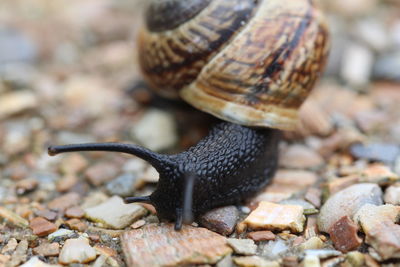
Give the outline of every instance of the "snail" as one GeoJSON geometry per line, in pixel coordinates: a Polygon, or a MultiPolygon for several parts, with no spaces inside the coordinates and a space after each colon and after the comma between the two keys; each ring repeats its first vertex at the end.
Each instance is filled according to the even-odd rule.
{"type": "Polygon", "coordinates": [[[183,223],[191,223],[195,218],[209,210],[224,205],[235,204],[251,196],[266,186],[277,168],[278,148],[281,130],[293,130],[296,123],[298,109],[306,98],[323,69],[329,49],[328,32],[322,13],[313,0],[153,0],[147,8],[145,25],[138,36],[139,62],[146,80],[150,86],[163,96],[183,99],[196,108],[226,121],[217,124],[203,140],[186,151],[173,155],[159,154],[137,145],[117,143],[102,143],[50,146],[48,150],[50,155],[75,151],[114,151],[132,154],[149,162],[159,173],[159,181],[154,192],[148,196],[125,198],[126,203],[139,202],[149,202],[155,207],[159,218],[174,221],[176,230],[181,229],[183,223]]]}

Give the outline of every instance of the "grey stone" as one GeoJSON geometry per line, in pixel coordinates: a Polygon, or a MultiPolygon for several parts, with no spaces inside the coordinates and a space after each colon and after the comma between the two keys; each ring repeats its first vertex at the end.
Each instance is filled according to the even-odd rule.
{"type": "Polygon", "coordinates": [[[228,245],[233,248],[234,252],[237,254],[243,255],[247,255],[252,256],[250,255],[255,255],[257,250],[257,247],[252,239],[244,239],[228,238],[227,241],[228,245]]]}
{"type": "Polygon", "coordinates": [[[118,195],[123,197],[132,196],[133,193],[135,188],[135,185],[137,181],[137,176],[133,174],[129,173],[125,173],[112,180],[106,184],[106,189],[109,194],[114,195],[118,195]]]}
{"type": "Polygon", "coordinates": [[[239,215],[238,209],[234,206],[227,206],[225,207],[217,208],[210,211],[200,217],[200,224],[210,230],[214,231],[223,235],[228,235],[233,232],[237,222],[239,215]]]}
{"type": "Polygon", "coordinates": [[[379,161],[392,164],[395,161],[396,157],[400,155],[400,147],[394,144],[376,143],[372,144],[355,144],[350,147],[350,151],[352,155],[356,158],[361,158],[375,161],[379,161]]]}

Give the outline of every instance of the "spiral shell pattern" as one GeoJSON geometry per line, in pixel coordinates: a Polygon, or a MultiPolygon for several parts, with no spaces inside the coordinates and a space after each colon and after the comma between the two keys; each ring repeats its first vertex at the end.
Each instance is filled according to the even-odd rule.
{"type": "Polygon", "coordinates": [[[329,50],[328,31],[321,12],[312,0],[212,0],[190,19],[165,31],[153,31],[147,27],[141,33],[139,39],[139,57],[143,72],[150,85],[163,95],[174,97],[179,96],[197,108],[225,120],[244,125],[276,128],[286,130],[292,130],[296,123],[298,109],[307,97],[324,67],[329,50]]]}

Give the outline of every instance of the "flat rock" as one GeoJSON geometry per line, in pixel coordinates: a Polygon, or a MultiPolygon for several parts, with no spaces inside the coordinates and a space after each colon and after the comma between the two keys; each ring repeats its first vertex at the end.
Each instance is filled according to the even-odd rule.
{"type": "Polygon", "coordinates": [[[74,218],[69,220],[68,220],[65,222],[68,227],[73,230],[75,230],[79,232],[85,232],[88,227],[86,223],[78,219],[74,218]]]}
{"type": "Polygon", "coordinates": [[[29,225],[35,235],[42,237],[54,232],[57,230],[57,226],[53,223],[41,217],[36,217],[31,220],[29,225]]]}
{"type": "Polygon", "coordinates": [[[233,257],[233,261],[237,266],[244,267],[278,267],[281,265],[276,261],[269,261],[264,259],[264,258],[257,256],[248,256],[244,257],[233,257]]]}
{"type": "Polygon", "coordinates": [[[216,232],[226,236],[230,234],[234,231],[239,215],[238,209],[234,206],[223,207],[214,209],[206,213],[200,217],[200,224],[208,229],[216,232]]]}
{"type": "Polygon", "coordinates": [[[234,253],[241,255],[246,255],[250,256],[251,255],[255,255],[257,250],[257,247],[252,239],[242,239],[232,238],[228,238],[227,241],[228,245],[234,250],[234,253]]]}
{"type": "Polygon", "coordinates": [[[115,178],[118,172],[117,168],[114,164],[103,162],[100,163],[97,163],[94,165],[88,168],[85,172],[85,176],[88,181],[93,185],[96,186],[100,186],[105,183],[115,178]]]}
{"type": "Polygon", "coordinates": [[[15,114],[37,107],[38,103],[37,97],[33,92],[27,91],[17,91],[11,93],[3,94],[0,99],[0,119],[2,119],[15,114]]]}
{"type": "Polygon", "coordinates": [[[173,224],[163,224],[159,225],[151,224],[138,229],[126,232],[121,236],[121,242],[126,261],[128,266],[141,266],[145,267],[150,266],[179,266],[195,264],[214,264],[232,251],[230,247],[226,245],[226,238],[204,228],[198,228],[186,225],[179,231],[175,231],[173,224]]]}
{"type": "Polygon", "coordinates": [[[109,227],[113,229],[123,229],[142,217],[147,213],[147,210],[138,204],[125,204],[121,198],[117,196],[114,196],[101,204],[87,209],[85,211],[85,217],[91,220],[102,224],[106,227],[109,227]]]}
{"type": "Polygon", "coordinates": [[[332,225],[329,231],[330,236],[334,245],[336,249],[342,252],[347,252],[352,250],[356,250],[362,243],[362,239],[358,237],[357,233],[358,231],[358,227],[348,216],[344,216],[332,225]]]}
{"type": "Polygon", "coordinates": [[[75,239],[67,239],[60,253],[59,258],[59,262],[63,264],[80,263],[87,263],[93,261],[96,257],[96,250],[89,245],[88,239],[82,237],[75,239]]]}
{"type": "Polygon", "coordinates": [[[400,184],[396,184],[396,185],[389,186],[386,190],[384,196],[384,200],[386,204],[400,205],[400,184]]]}
{"type": "Polygon", "coordinates": [[[55,256],[59,255],[60,249],[60,247],[58,243],[44,243],[34,248],[33,249],[33,253],[37,255],[44,256],[55,256]]]}
{"type": "Polygon", "coordinates": [[[6,220],[6,222],[12,225],[19,226],[17,227],[25,228],[29,226],[29,222],[28,221],[17,214],[3,207],[0,207],[0,218],[6,220]]]}
{"type": "Polygon", "coordinates": [[[54,232],[47,236],[49,241],[58,240],[64,240],[72,237],[76,234],[72,231],[67,229],[63,229],[63,228],[54,232]]]}
{"type": "Polygon", "coordinates": [[[354,216],[354,218],[361,226],[366,236],[366,243],[370,244],[378,253],[383,260],[394,258],[400,258],[400,225],[396,224],[396,222],[400,215],[400,206],[394,206],[390,204],[379,206],[367,204],[360,208],[354,216]]]}
{"type": "Polygon", "coordinates": [[[256,209],[250,213],[250,215],[243,222],[253,229],[278,230],[282,231],[285,230],[289,230],[295,233],[302,232],[304,227],[305,217],[303,214],[303,207],[296,205],[284,205],[261,201],[256,209]]]}
{"type": "Polygon", "coordinates": [[[393,163],[396,157],[400,155],[400,146],[393,144],[376,143],[370,144],[361,144],[357,143],[359,144],[354,144],[350,147],[350,151],[352,155],[356,158],[361,158],[375,161],[379,161],[389,163],[393,163]]]}
{"type": "Polygon", "coordinates": [[[42,261],[37,257],[32,257],[30,260],[19,266],[22,267],[58,267],[61,265],[56,265],[48,264],[42,261]]]}
{"type": "Polygon", "coordinates": [[[71,192],[56,198],[49,202],[47,206],[48,206],[49,209],[63,211],[70,207],[75,206],[79,203],[80,199],[81,199],[78,193],[72,192],[71,192]]]}
{"type": "Polygon", "coordinates": [[[344,216],[348,216],[350,218],[364,205],[369,203],[378,205],[382,204],[382,192],[378,185],[375,184],[365,183],[353,185],[342,190],[331,196],[324,204],[321,208],[320,212],[318,216],[318,226],[319,230],[327,233],[334,223],[344,216]]]}
{"type": "Polygon", "coordinates": [[[288,168],[303,169],[312,169],[321,166],[324,162],[323,158],[317,153],[313,150],[303,145],[297,144],[291,146],[282,153],[279,160],[280,166],[288,168]]]}
{"type": "Polygon", "coordinates": [[[159,151],[173,146],[177,141],[177,135],[175,121],[171,114],[158,109],[150,109],[142,116],[140,120],[136,123],[131,132],[133,137],[142,145],[152,150],[159,151]]]}
{"type": "Polygon", "coordinates": [[[274,233],[270,231],[256,231],[254,232],[249,232],[247,235],[247,237],[257,242],[261,241],[265,241],[274,240],[276,237],[274,233]]]}

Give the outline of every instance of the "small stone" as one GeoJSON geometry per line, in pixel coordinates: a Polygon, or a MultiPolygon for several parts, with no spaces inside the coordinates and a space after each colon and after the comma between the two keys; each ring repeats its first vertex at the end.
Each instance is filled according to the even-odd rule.
{"type": "Polygon", "coordinates": [[[304,197],[304,198],[317,208],[319,208],[321,205],[321,198],[322,194],[321,190],[313,187],[312,187],[308,189],[304,197]]]}
{"type": "Polygon", "coordinates": [[[11,258],[11,256],[9,255],[4,255],[0,254],[0,266],[7,266],[5,265],[11,258]]]}
{"type": "Polygon", "coordinates": [[[301,244],[300,243],[300,248],[303,250],[322,249],[324,246],[324,242],[318,237],[315,236],[310,238],[301,244]]]}
{"type": "Polygon", "coordinates": [[[97,243],[94,247],[95,250],[99,253],[108,257],[116,257],[118,256],[118,252],[115,250],[111,248],[104,245],[98,244],[97,243]]]}
{"type": "Polygon", "coordinates": [[[372,164],[365,169],[360,173],[360,177],[359,181],[361,182],[368,183],[376,183],[382,186],[386,186],[394,183],[398,181],[400,181],[400,177],[396,174],[391,171],[388,167],[380,164],[372,164]]]}
{"type": "Polygon", "coordinates": [[[131,196],[133,195],[137,181],[137,177],[133,174],[129,173],[125,173],[112,180],[106,184],[106,188],[107,192],[111,195],[116,195],[124,197],[131,196]]]}
{"type": "Polygon", "coordinates": [[[103,162],[94,165],[90,167],[85,171],[85,175],[88,181],[94,186],[100,186],[105,183],[113,179],[114,179],[118,172],[117,168],[114,164],[103,162]]]}
{"type": "Polygon", "coordinates": [[[384,197],[384,199],[385,203],[390,204],[396,205],[400,205],[400,183],[388,187],[385,192],[384,197]]]}
{"type": "Polygon", "coordinates": [[[139,180],[141,180],[147,183],[157,183],[159,179],[159,174],[156,169],[150,166],[151,167],[148,167],[140,177],[139,180]]]}
{"type": "Polygon", "coordinates": [[[282,258],[282,256],[286,254],[290,248],[291,246],[290,242],[277,238],[276,240],[267,242],[264,245],[260,246],[261,251],[260,256],[262,256],[270,260],[278,260],[282,258]]]}
{"type": "Polygon", "coordinates": [[[347,252],[352,250],[356,250],[362,243],[362,239],[357,236],[358,229],[357,225],[347,216],[344,216],[341,218],[330,227],[329,233],[333,243],[336,249],[342,252],[347,252]]]}
{"type": "Polygon", "coordinates": [[[16,248],[18,244],[17,240],[15,238],[11,238],[3,248],[2,247],[1,254],[11,254],[16,248]]]}
{"type": "Polygon", "coordinates": [[[69,218],[81,218],[83,217],[85,213],[84,210],[77,206],[75,206],[68,208],[65,212],[65,216],[69,218]]]}
{"type": "Polygon", "coordinates": [[[57,226],[53,223],[52,223],[45,219],[41,217],[36,217],[30,221],[30,225],[29,225],[35,235],[42,237],[54,232],[57,230],[57,226]]]}
{"type": "Polygon", "coordinates": [[[132,230],[133,229],[137,229],[145,225],[146,223],[146,221],[144,220],[139,220],[137,221],[131,225],[132,230]]]}
{"type": "Polygon", "coordinates": [[[3,207],[0,207],[0,218],[5,219],[7,223],[23,228],[25,228],[29,226],[29,222],[15,213],[3,207]]]}
{"type": "Polygon", "coordinates": [[[276,261],[268,261],[258,256],[247,256],[245,257],[235,257],[234,256],[233,261],[237,266],[244,267],[278,267],[281,265],[276,261]]]}
{"type": "Polygon", "coordinates": [[[33,253],[37,255],[44,256],[58,256],[60,251],[60,248],[58,243],[44,243],[39,246],[34,248],[33,249],[33,253]]]}
{"type": "Polygon", "coordinates": [[[346,263],[353,267],[359,267],[366,266],[365,263],[365,255],[360,252],[356,251],[352,251],[346,254],[346,263]]]}
{"type": "Polygon", "coordinates": [[[321,208],[320,213],[318,217],[318,224],[319,230],[327,233],[334,223],[344,216],[348,216],[350,218],[364,205],[368,203],[379,205],[382,204],[382,192],[380,188],[375,184],[370,184],[367,183],[363,184],[359,184],[353,185],[342,190],[338,192],[329,198],[324,204],[321,208]]]}
{"type": "Polygon", "coordinates": [[[400,82],[400,70],[399,72],[400,66],[400,54],[397,50],[397,52],[391,52],[384,54],[377,59],[374,66],[373,71],[373,77],[379,79],[387,80],[391,80],[396,82],[400,82]]]}
{"type": "Polygon", "coordinates": [[[88,161],[81,155],[77,153],[73,153],[73,154],[66,155],[66,156],[62,161],[60,167],[61,171],[69,176],[74,176],[78,173],[80,172],[88,166],[88,161]]]}
{"type": "Polygon", "coordinates": [[[400,258],[400,225],[395,223],[400,215],[400,206],[394,206],[390,204],[379,206],[370,204],[366,204],[358,210],[354,217],[357,222],[359,222],[366,235],[366,243],[370,244],[378,253],[380,257],[384,260],[392,258],[400,258]]]}
{"type": "Polygon", "coordinates": [[[34,213],[39,217],[42,217],[46,219],[46,220],[53,221],[57,218],[57,213],[46,209],[44,210],[39,210],[34,213]]]}
{"type": "Polygon", "coordinates": [[[306,256],[315,256],[320,259],[324,259],[328,258],[342,255],[343,254],[339,251],[331,249],[309,249],[311,250],[306,250],[304,251],[306,256]]]}
{"type": "Polygon", "coordinates": [[[59,262],[63,264],[80,263],[87,263],[93,261],[96,257],[96,250],[89,245],[88,239],[82,237],[75,239],[67,239],[60,253],[59,258],[59,262]]]}
{"type": "Polygon", "coordinates": [[[293,205],[302,206],[303,208],[303,214],[308,215],[310,215],[318,213],[318,211],[313,205],[306,201],[302,199],[299,199],[294,198],[285,200],[279,202],[279,204],[289,205],[293,205]]]}
{"type": "Polygon", "coordinates": [[[71,192],[54,199],[47,204],[48,208],[55,210],[63,211],[70,207],[75,206],[79,203],[80,199],[80,195],[74,192],[71,192]]]}
{"type": "Polygon", "coordinates": [[[148,212],[141,205],[135,204],[125,204],[121,198],[116,195],[105,202],[99,205],[85,210],[85,217],[93,221],[101,223],[110,228],[115,229],[122,229],[131,224],[135,221],[144,216],[148,212]]]}
{"type": "Polygon", "coordinates": [[[37,257],[31,257],[30,260],[25,263],[19,266],[22,267],[59,267],[59,265],[56,265],[48,264],[42,261],[37,257]]]}
{"type": "Polygon", "coordinates": [[[16,192],[18,195],[22,195],[26,193],[30,192],[36,189],[38,182],[36,179],[29,178],[17,182],[16,185],[16,192]]]}
{"type": "Polygon", "coordinates": [[[85,209],[93,207],[98,205],[108,200],[108,196],[102,192],[98,191],[96,192],[92,192],[86,197],[85,198],[81,206],[82,209],[85,209]]]}
{"type": "Polygon", "coordinates": [[[255,255],[257,250],[257,246],[255,244],[253,240],[249,239],[244,239],[228,238],[227,241],[228,245],[233,249],[236,254],[243,255],[255,255]]]}
{"type": "Polygon", "coordinates": [[[274,240],[276,237],[274,233],[270,231],[257,231],[255,232],[249,232],[247,235],[247,237],[255,241],[255,242],[264,241],[274,240]]]}
{"type": "Polygon", "coordinates": [[[320,167],[324,162],[323,158],[313,150],[303,145],[297,144],[291,146],[283,152],[280,158],[279,162],[282,167],[300,169],[314,169],[320,167]]]}
{"type": "Polygon", "coordinates": [[[225,207],[217,208],[210,211],[206,213],[200,217],[200,224],[208,229],[216,232],[223,235],[230,235],[234,230],[239,216],[239,212],[235,206],[227,206],[225,207]]]}
{"type": "Polygon", "coordinates": [[[350,151],[353,156],[358,159],[360,158],[375,161],[379,161],[387,163],[393,163],[398,155],[400,155],[400,148],[398,145],[392,144],[372,143],[374,144],[361,144],[357,143],[359,144],[354,144],[350,147],[350,151]]]}
{"type": "Polygon", "coordinates": [[[279,230],[289,230],[295,233],[303,232],[303,226],[305,221],[305,217],[303,214],[303,207],[295,205],[284,205],[261,201],[259,204],[258,208],[253,211],[244,221],[248,226],[254,229],[279,230]]]}
{"type": "Polygon", "coordinates": [[[200,228],[184,225],[180,231],[175,231],[173,224],[160,224],[162,225],[151,224],[135,230],[124,232],[121,238],[121,243],[125,257],[127,266],[136,266],[140,267],[155,266],[181,266],[199,264],[214,264],[232,251],[230,247],[226,245],[226,238],[204,228],[200,228]]]}
{"type": "Polygon", "coordinates": [[[85,232],[88,227],[84,222],[78,219],[74,218],[75,219],[71,219],[65,222],[68,227],[79,232],[85,232]]]}
{"type": "Polygon", "coordinates": [[[297,127],[300,133],[304,136],[312,135],[323,136],[327,136],[333,132],[334,128],[333,121],[330,116],[317,101],[310,97],[304,103],[300,108],[299,113],[299,122],[297,127]]]}
{"type": "Polygon", "coordinates": [[[18,244],[13,254],[12,254],[10,262],[6,263],[9,264],[6,266],[19,266],[21,263],[26,261],[28,249],[28,241],[26,240],[21,240],[18,244]]]}
{"type": "Polygon", "coordinates": [[[307,267],[319,267],[321,266],[320,261],[318,257],[313,255],[307,255],[302,262],[302,266],[307,267]]]}
{"type": "Polygon", "coordinates": [[[369,81],[370,76],[372,72],[374,57],[373,53],[370,49],[363,45],[356,43],[349,43],[344,51],[341,75],[350,85],[357,87],[365,86],[369,81]]]}
{"type": "Polygon", "coordinates": [[[68,238],[72,237],[76,234],[72,231],[67,229],[60,229],[54,232],[47,236],[49,241],[58,240],[64,240],[68,238]]]}
{"type": "Polygon", "coordinates": [[[56,187],[59,192],[66,192],[70,190],[74,185],[78,183],[78,178],[74,175],[70,174],[63,177],[59,180],[57,182],[56,187]]]}
{"type": "Polygon", "coordinates": [[[138,140],[139,143],[145,147],[155,151],[163,150],[171,147],[177,143],[177,137],[175,121],[171,114],[157,109],[149,109],[133,127],[131,132],[134,139],[138,140]]]}
{"type": "Polygon", "coordinates": [[[32,109],[37,107],[38,103],[38,100],[36,96],[33,92],[25,90],[26,91],[16,91],[11,93],[3,94],[0,99],[0,119],[2,119],[10,116],[16,114],[32,109]]]}

